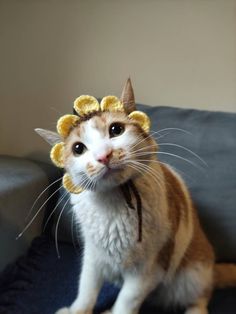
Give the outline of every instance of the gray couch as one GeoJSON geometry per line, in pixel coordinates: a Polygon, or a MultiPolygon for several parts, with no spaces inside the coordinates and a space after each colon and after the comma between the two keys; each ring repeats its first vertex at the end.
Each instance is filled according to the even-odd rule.
{"type": "MultiPolygon", "coordinates": [[[[28,249],[33,238],[41,234],[42,230],[42,223],[45,212],[49,204],[45,204],[28,230],[24,233],[22,237],[16,240],[17,235],[22,231],[26,223],[32,217],[32,213],[35,213],[35,207],[33,212],[28,216],[31,207],[35,200],[42,190],[58,177],[59,171],[55,168],[45,163],[32,161],[26,159],[8,156],[0,156],[0,246],[1,250],[0,257],[0,271],[10,262],[14,261],[18,257],[24,253],[28,249]]],[[[51,190],[47,190],[42,196],[37,204],[38,208],[44,203],[49,196],[51,190]]]]}
{"type": "MultiPolygon", "coordinates": [[[[154,135],[159,137],[160,149],[159,159],[172,165],[184,177],[190,190],[198,211],[204,229],[215,248],[217,260],[227,262],[236,262],[236,114],[230,113],[201,111],[168,107],[157,107],[153,108],[140,105],[141,109],[147,112],[152,121],[152,130],[158,132],[154,135]],[[198,154],[202,160],[190,151],[198,154]]],[[[55,228],[50,228],[50,232],[34,240],[28,253],[14,264],[8,266],[0,277],[0,313],[49,314],[53,313],[56,309],[71,303],[75,296],[81,261],[81,255],[82,247],[79,239],[75,241],[76,231],[71,224],[72,220],[69,206],[59,225],[59,247],[61,258],[58,260],[55,248],[54,237],[55,228]],[[22,275],[22,266],[25,270],[22,275]],[[26,281],[32,284],[27,286],[26,281]]],[[[1,257],[6,261],[18,255],[15,242],[11,240],[20,229],[20,222],[36,196],[39,188],[44,188],[49,174],[56,179],[59,174],[54,168],[44,170],[38,166],[27,165],[28,161],[18,160],[16,165],[14,159],[4,157],[1,162],[5,170],[0,172],[4,183],[0,188],[1,202],[0,212],[3,217],[0,221],[4,221],[5,236],[12,249],[1,251],[1,257]],[[18,167],[16,179],[9,181],[9,174],[14,166],[18,167]],[[12,219],[17,214],[18,219],[12,219]],[[14,187],[17,180],[18,187],[14,187]],[[15,193],[18,188],[19,192],[15,193]],[[10,232],[13,236],[9,236],[10,232]]],[[[223,291],[216,291],[209,307],[211,314],[236,314],[236,289],[227,289],[223,291]]],[[[119,289],[106,283],[98,300],[95,313],[110,307],[114,301],[119,289]]],[[[155,309],[146,303],[140,312],[143,314],[165,313],[160,309],[155,309]]],[[[56,213],[59,214],[64,205],[63,201],[58,207],[56,213]]],[[[55,205],[50,204],[46,218],[55,205]]],[[[30,237],[27,241],[38,232],[38,228],[30,237]]],[[[56,214],[54,220],[54,227],[58,217],[56,214]]],[[[182,313],[181,309],[178,311],[168,313],[182,313]]]]}

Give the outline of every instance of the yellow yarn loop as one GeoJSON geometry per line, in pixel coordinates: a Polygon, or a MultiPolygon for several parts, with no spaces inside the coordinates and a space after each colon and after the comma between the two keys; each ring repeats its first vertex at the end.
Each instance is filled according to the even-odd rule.
{"type": "Polygon", "coordinates": [[[99,111],[100,107],[98,102],[96,98],[92,96],[87,95],[83,95],[79,97],[74,101],[74,108],[76,112],[77,112],[79,116],[82,116],[94,111],[99,111]]]}
{"type": "Polygon", "coordinates": [[[124,111],[124,109],[123,105],[119,99],[115,96],[107,96],[103,98],[100,105],[102,111],[108,110],[109,111],[124,111]]]}
{"type": "Polygon", "coordinates": [[[148,116],[143,112],[139,111],[134,111],[130,113],[128,117],[132,120],[133,120],[140,125],[143,130],[147,133],[149,132],[150,128],[150,120],[148,116]]]}
{"type": "Polygon", "coordinates": [[[68,114],[66,115],[65,115],[60,118],[59,119],[57,123],[57,132],[64,138],[66,138],[69,134],[71,130],[79,121],[79,117],[75,115],[68,114]]]}
{"type": "Polygon", "coordinates": [[[68,173],[65,173],[63,177],[62,183],[63,183],[64,188],[70,192],[70,193],[77,194],[81,193],[84,190],[81,187],[74,185],[70,176],[68,173]]]}
{"type": "Polygon", "coordinates": [[[62,143],[58,143],[52,147],[50,154],[50,157],[53,162],[57,167],[62,168],[64,167],[63,155],[64,147],[64,143],[60,142],[62,143]]]}

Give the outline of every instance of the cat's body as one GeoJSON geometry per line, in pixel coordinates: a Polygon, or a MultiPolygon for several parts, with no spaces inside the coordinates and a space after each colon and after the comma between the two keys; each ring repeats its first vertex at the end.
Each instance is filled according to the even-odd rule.
{"type": "MultiPolygon", "coordinates": [[[[165,182],[160,191],[153,177],[149,175],[139,177],[134,181],[137,188],[140,192],[143,203],[143,225],[142,242],[137,242],[138,224],[137,214],[134,209],[128,207],[119,189],[114,189],[108,193],[97,193],[93,191],[87,191],[79,195],[72,195],[72,202],[85,242],[85,260],[87,264],[92,264],[92,268],[102,276],[102,281],[106,280],[122,284],[125,276],[134,276],[133,281],[137,274],[141,276],[133,285],[139,285],[146,296],[157,287],[156,294],[152,295],[151,301],[166,306],[178,306],[187,307],[199,302],[208,302],[213,286],[213,277],[214,257],[213,250],[203,234],[201,229],[189,195],[181,179],[168,167],[154,163],[152,167],[157,169],[162,182],[165,182]]],[[[143,302],[143,295],[132,304],[133,308],[129,311],[127,307],[133,303],[127,297],[127,303],[117,305],[112,313],[136,313],[136,307],[143,302]]],[[[85,275],[85,281],[89,280],[89,270],[85,275]]],[[[90,307],[94,305],[89,298],[90,307]]],[[[79,301],[74,304],[75,310],[79,301]]],[[[85,302],[85,296],[83,296],[83,302],[85,302]]],[[[131,289],[127,288],[129,293],[131,289]]]]}
{"type": "MultiPolygon", "coordinates": [[[[84,191],[79,194],[71,194],[71,201],[81,232],[84,244],[83,263],[77,297],[70,308],[64,308],[56,312],[62,314],[92,314],[100,290],[105,280],[120,284],[121,290],[112,309],[105,313],[120,314],[137,314],[144,300],[151,295],[150,301],[168,307],[180,306],[186,308],[186,314],[206,314],[208,302],[213,289],[216,276],[213,250],[202,230],[190,196],[185,184],[176,172],[157,160],[158,145],[153,138],[144,131],[140,125],[128,117],[127,113],[134,111],[134,99],[131,85],[129,80],[121,99],[126,108],[126,112],[96,112],[84,117],[79,124],[72,128],[69,135],[65,140],[64,161],[65,167],[74,184],[84,187],[84,191]],[[130,181],[135,188],[126,198],[123,189],[130,181]],[[138,203],[141,204],[142,214],[138,213],[138,203]]],[[[222,284],[236,284],[236,268],[232,266],[232,278],[224,281],[224,272],[218,268],[222,284]]],[[[47,138],[56,138],[50,131],[47,138]]]]}
{"type": "MultiPolygon", "coordinates": [[[[140,192],[143,206],[142,241],[138,242],[138,217],[135,209],[129,208],[119,188],[114,188],[108,193],[97,193],[93,191],[88,191],[79,195],[73,195],[71,199],[85,241],[90,242],[94,247],[93,255],[98,259],[102,259],[104,264],[108,267],[112,267],[112,273],[118,277],[122,277],[121,274],[126,269],[138,267],[147,256],[152,255],[156,255],[170,231],[170,226],[166,216],[167,204],[158,197],[155,189],[156,184],[148,174],[144,179],[138,178],[135,181],[136,186],[140,192]],[[163,229],[162,235],[160,235],[158,241],[150,241],[151,238],[155,240],[157,230],[163,229]],[[150,198],[150,193],[156,194],[153,198],[150,198]],[[157,209],[155,212],[153,208],[157,209]]],[[[103,272],[107,271],[106,266],[103,272]]],[[[136,203],[134,198],[132,203],[136,203]]],[[[109,277],[105,279],[113,279],[109,277]]]]}

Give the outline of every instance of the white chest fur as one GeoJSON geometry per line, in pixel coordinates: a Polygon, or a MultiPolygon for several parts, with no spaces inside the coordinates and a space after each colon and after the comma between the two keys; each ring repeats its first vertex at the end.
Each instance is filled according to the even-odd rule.
{"type": "Polygon", "coordinates": [[[72,195],[71,199],[76,216],[80,224],[85,240],[91,242],[94,246],[106,260],[110,260],[111,263],[120,263],[126,259],[132,248],[136,245],[138,236],[138,220],[137,213],[135,210],[128,207],[124,199],[120,193],[98,194],[90,191],[86,191],[78,195],[72,195]]]}

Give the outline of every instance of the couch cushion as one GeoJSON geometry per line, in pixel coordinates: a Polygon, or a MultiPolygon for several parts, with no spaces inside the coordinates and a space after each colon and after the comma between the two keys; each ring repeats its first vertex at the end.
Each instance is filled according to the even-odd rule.
{"type": "MultiPolygon", "coordinates": [[[[74,248],[72,244],[66,243],[60,243],[59,247],[61,258],[58,260],[55,248],[55,242],[45,237],[40,237],[33,242],[28,254],[17,261],[17,263],[8,266],[4,273],[0,274],[0,313],[13,314],[11,313],[24,314],[54,314],[59,308],[70,305],[75,299],[77,292],[79,277],[79,271],[81,263],[81,253],[74,248]]],[[[209,313],[214,314],[235,314],[236,310],[236,288],[215,291],[209,307],[209,313]]],[[[100,293],[95,309],[94,314],[98,314],[110,308],[116,299],[119,289],[111,284],[105,283],[100,293]]],[[[155,313],[162,314],[183,314],[183,311],[165,311],[158,309],[146,302],[141,309],[140,314],[151,314],[155,313]]]]}
{"type": "Polygon", "coordinates": [[[21,232],[25,225],[30,219],[36,211],[43,203],[49,195],[49,190],[44,193],[37,204],[29,217],[25,220],[30,209],[35,200],[42,190],[44,190],[49,184],[53,180],[58,177],[58,170],[54,167],[43,163],[35,162],[21,158],[6,156],[0,156],[0,245],[1,249],[0,260],[0,271],[8,262],[12,261],[21,254],[28,247],[31,242],[32,238],[41,233],[41,226],[44,210],[46,206],[42,207],[41,213],[23,236],[16,242],[16,236],[21,232]]]}

